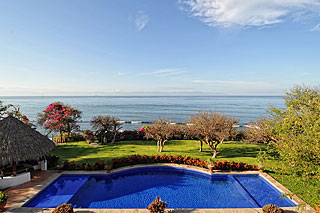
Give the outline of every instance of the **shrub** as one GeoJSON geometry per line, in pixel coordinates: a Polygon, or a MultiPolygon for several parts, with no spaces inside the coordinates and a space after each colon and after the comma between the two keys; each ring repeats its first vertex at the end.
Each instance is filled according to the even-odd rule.
{"type": "Polygon", "coordinates": [[[77,163],[74,161],[65,161],[62,169],[67,170],[100,170],[104,170],[106,166],[104,162],[102,161],[97,161],[93,164],[89,163],[77,163]]]}
{"type": "Polygon", "coordinates": [[[53,138],[53,142],[57,144],[58,143],[66,142],[67,138],[66,139],[66,134],[62,134],[62,136],[60,135],[58,135],[53,138]]]}
{"type": "Polygon", "coordinates": [[[69,204],[64,203],[64,204],[61,205],[55,208],[52,213],[71,213],[75,212],[73,210],[73,206],[69,204]]]}
{"type": "Polygon", "coordinates": [[[51,154],[47,154],[46,157],[48,165],[48,168],[53,168],[57,166],[59,158],[59,156],[51,154]]]}
{"type": "Polygon", "coordinates": [[[232,137],[231,135],[230,140],[235,141],[243,141],[245,138],[245,133],[241,130],[235,129],[232,133],[232,137]]]}
{"type": "MultiPolygon", "coordinates": [[[[147,156],[133,155],[133,156],[126,158],[116,158],[112,160],[112,169],[126,166],[138,164],[161,163],[172,163],[190,165],[199,167],[204,168],[208,168],[208,164],[210,164],[206,161],[202,161],[198,158],[191,158],[190,156],[186,156],[184,157],[179,155],[177,156],[165,155],[147,156]]],[[[219,162],[221,161],[217,161],[212,163],[214,165],[213,169],[218,170],[256,170],[259,168],[255,165],[249,165],[246,163],[239,162],[237,163],[232,161],[230,162],[225,161],[219,162]]]]}
{"type": "Polygon", "coordinates": [[[81,134],[83,133],[73,133],[73,132],[68,135],[67,133],[62,133],[62,136],[60,135],[55,136],[53,140],[53,142],[58,143],[67,142],[71,142],[84,141],[85,139],[85,137],[81,134]],[[62,142],[61,140],[62,138],[62,142]]]}
{"type": "Polygon", "coordinates": [[[63,169],[66,170],[76,170],[77,166],[75,162],[76,161],[65,161],[63,165],[63,169]]]}
{"type": "Polygon", "coordinates": [[[93,168],[95,170],[104,170],[105,169],[105,165],[103,161],[98,161],[94,163],[93,168]]]}
{"type": "MultiPolygon", "coordinates": [[[[182,164],[194,166],[204,168],[208,168],[209,162],[200,160],[199,158],[193,158],[189,156],[184,156],[177,155],[179,156],[163,155],[150,156],[144,155],[145,156],[137,155],[133,155],[129,157],[117,158],[112,159],[112,164],[110,168],[111,169],[132,165],[141,164],[164,163],[169,163],[182,164]]],[[[212,169],[219,170],[231,170],[235,171],[252,170],[256,170],[259,168],[255,165],[248,165],[247,163],[239,162],[216,161],[212,163],[215,167],[212,169]]],[[[63,167],[64,170],[104,170],[107,165],[102,161],[98,161],[93,164],[89,163],[83,163],[81,164],[74,161],[65,161],[63,167]]]]}
{"type": "Polygon", "coordinates": [[[141,128],[139,131],[135,130],[127,130],[123,131],[118,134],[118,140],[122,141],[137,140],[145,140],[145,129],[141,130],[141,128]]]}
{"type": "Polygon", "coordinates": [[[6,200],[7,202],[8,196],[8,195],[4,193],[0,192],[0,204],[5,202],[6,200]]]}
{"type": "Polygon", "coordinates": [[[69,137],[67,137],[68,142],[71,142],[84,141],[85,139],[82,133],[80,132],[72,132],[69,137]]]}
{"type": "Polygon", "coordinates": [[[156,197],[156,200],[155,200],[149,205],[147,209],[152,213],[163,213],[167,207],[167,204],[164,202],[160,200],[160,197],[156,197]]]}
{"type": "Polygon", "coordinates": [[[282,213],[284,212],[281,208],[277,206],[272,204],[267,204],[269,205],[265,205],[262,210],[263,210],[264,213],[282,213]]]}
{"type": "Polygon", "coordinates": [[[96,138],[93,131],[92,131],[88,129],[83,131],[83,136],[87,143],[88,142],[89,144],[94,142],[96,138]]]}

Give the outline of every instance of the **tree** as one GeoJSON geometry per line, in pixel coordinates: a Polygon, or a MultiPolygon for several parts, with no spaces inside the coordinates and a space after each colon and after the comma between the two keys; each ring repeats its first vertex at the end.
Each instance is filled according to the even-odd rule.
{"type": "Polygon", "coordinates": [[[237,123],[239,120],[225,115],[220,113],[212,112],[201,112],[191,116],[190,121],[189,119],[189,124],[186,128],[186,132],[189,136],[198,138],[200,142],[200,152],[202,149],[202,145],[203,143],[207,144],[213,153],[213,158],[217,157],[217,148],[219,144],[224,143],[222,142],[231,137],[234,129],[233,125],[237,123]]]}
{"type": "Polygon", "coordinates": [[[4,117],[2,116],[4,116],[7,109],[7,106],[4,106],[2,101],[0,99],[0,119],[4,117]]]}
{"type": "Polygon", "coordinates": [[[157,141],[157,151],[162,152],[166,142],[171,138],[175,136],[178,136],[181,132],[181,128],[177,125],[166,119],[160,118],[155,122],[152,125],[145,129],[145,137],[148,139],[153,139],[157,141]]]}
{"type": "Polygon", "coordinates": [[[275,148],[279,156],[279,159],[287,165],[287,169],[289,169],[293,172],[300,175],[313,176],[320,177],[320,92],[319,88],[313,88],[297,86],[291,89],[284,98],[285,102],[285,108],[280,109],[272,108],[269,113],[271,118],[267,121],[270,123],[269,135],[275,139],[270,141],[272,146],[275,148]]]}
{"type": "Polygon", "coordinates": [[[116,136],[121,128],[122,128],[122,124],[120,123],[120,119],[112,116],[111,119],[112,132],[113,136],[112,141],[111,143],[115,143],[116,139],[116,136]]]}
{"type": "Polygon", "coordinates": [[[122,127],[122,124],[120,123],[120,119],[113,116],[107,115],[106,116],[98,115],[99,116],[94,116],[92,120],[91,119],[91,124],[92,128],[96,130],[96,135],[98,135],[101,143],[108,143],[108,135],[111,134],[112,136],[112,143],[114,143],[116,139],[116,136],[118,132],[122,127]]]}
{"type": "Polygon", "coordinates": [[[3,105],[3,103],[4,102],[0,101],[0,120],[8,116],[11,116],[16,118],[26,124],[30,126],[30,127],[34,127],[33,123],[29,119],[26,115],[24,115],[20,112],[20,108],[11,104],[7,105],[8,106],[3,105]]]}
{"type": "Polygon", "coordinates": [[[248,125],[244,130],[245,140],[250,143],[268,143],[277,140],[272,136],[270,134],[270,130],[271,128],[270,123],[267,119],[262,117],[258,121],[254,122],[255,121],[250,121],[248,125]]]}
{"type": "Polygon", "coordinates": [[[63,103],[59,102],[55,102],[51,104],[43,111],[44,112],[38,114],[38,124],[42,126],[43,126],[44,129],[49,130],[49,135],[52,131],[59,132],[60,136],[61,142],[63,141],[62,133],[67,133],[68,137],[69,137],[72,131],[79,128],[78,124],[77,126],[77,122],[81,117],[81,111],[78,110],[68,105],[64,105],[63,103]]]}

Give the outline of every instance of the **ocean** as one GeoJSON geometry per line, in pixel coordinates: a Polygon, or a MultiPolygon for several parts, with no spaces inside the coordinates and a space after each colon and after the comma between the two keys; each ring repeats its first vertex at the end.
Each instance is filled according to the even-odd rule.
{"type": "MultiPolygon", "coordinates": [[[[82,117],[79,123],[81,129],[90,129],[90,121],[94,115],[113,115],[120,118],[120,120],[129,122],[134,121],[140,121],[148,123],[156,120],[160,117],[169,119],[177,123],[182,123],[188,121],[190,115],[202,111],[216,111],[240,119],[240,127],[246,124],[251,120],[255,121],[262,116],[267,116],[266,112],[271,106],[279,108],[284,106],[284,100],[279,96],[69,96],[71,97],[63,96],[45,96],[47,97],[39,96],[13,96],[9,97],[0,97],[4,104],[13,104],[20,107],[20,111],[32,120],[37,120],[37,114],[41,112],[51,103],[59,101],[72,106],[82,111],[82,117]]],[[[122,129],[138,129],[144,124],[137,122],[135,123],[125,123],[122,129]]]]}

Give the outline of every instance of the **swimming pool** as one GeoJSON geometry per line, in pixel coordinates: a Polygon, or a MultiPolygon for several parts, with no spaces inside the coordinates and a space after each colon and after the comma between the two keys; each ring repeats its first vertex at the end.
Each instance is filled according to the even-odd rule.
{"type": "Polygon", "coordinates": [[[215,174],[211,175],[203,172],[179,168],[169,167],[144,167],[121,171],[110,174],[86,175],[69,175],[63,174],[23,205],[23,207],[48,208],[52,208],[65,203],[71,204],[76,208],[93,208],[134,209],[145,208],[158,196],[168,204],[168,208],[260,208],[267,204],[271,203],[283,207],[293,207],[297,204],[288,198],[281,198],[281,192],[264,178],[260,175],[245,175],[215,174]]]}

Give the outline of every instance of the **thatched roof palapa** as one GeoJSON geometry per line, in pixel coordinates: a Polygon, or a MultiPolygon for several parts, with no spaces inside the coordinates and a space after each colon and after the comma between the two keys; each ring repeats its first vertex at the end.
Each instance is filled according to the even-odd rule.
{"type": "Polygon", "coordinates": [[[0,121],[0,166],[8,165],[14,162],[29,160],[37,160],[42,157],[46,154],[50,152],[56,145],[48,138],[29,126],[25,124],[19,120],[11,116],[9,116],[0,121]]]}

